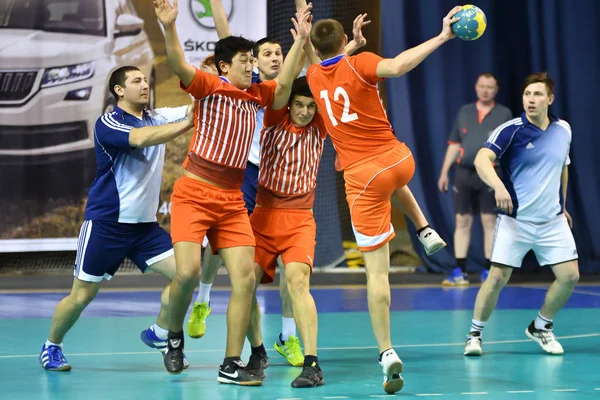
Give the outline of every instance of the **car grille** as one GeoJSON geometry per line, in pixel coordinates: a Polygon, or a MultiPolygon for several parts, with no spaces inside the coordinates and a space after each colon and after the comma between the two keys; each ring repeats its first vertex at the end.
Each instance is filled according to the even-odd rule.
{"type": "Polygon", "coordinates": [[[0,71],[0,101],[16,101],[21,100],[27,97],[33,88],[37,75],[37,71],[0,71]]]}
{"type": "Polygon", "coordinates": [[[88,137],[87,125],[85,121],[48,125],[26,126],[4,126],[0,125],[0,150],[23,150],[43,148],[82,140],[88,137]]]}

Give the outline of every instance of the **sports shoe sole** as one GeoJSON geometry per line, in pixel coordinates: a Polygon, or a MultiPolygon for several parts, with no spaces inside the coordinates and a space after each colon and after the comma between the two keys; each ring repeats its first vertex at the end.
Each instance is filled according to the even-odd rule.
{"type": "Polygon", "coordinates": [[[390,377],[387,382],[383,384],[384,391],[389,394],[393,394],[399,391],[403,388],[404,384],[404,380],[400,374],[402,373],[403,369],[403,364],[400,360],[390,365],[388,372],[388,377],[390,377]],[[390,379],[393,375],[397,375],[400,377],[397,379],[390,379]]]}
{"type": "Polygon", "coordinates": [[[262,381],[258,380],[254,381],[245,381],[241,382],[233,380],[228,379],[224,377],[219,376],[217,379],[218,382],[222,384],[232,384],[242,386],[262,386],[262,381]]]}
{"type": "Polygon", "coordinates": [[[442,242],[437,244],[433,247],[429,249],[425,249],[426,251],[426,255],[429,256],[434,254],[440,250],[447,246],[447,245],[443,240],[442,242]]]}
{"type": "Polygon", "coordinates": [[[481,348],[478,349],[476,348],[472,349],[471,349],[468,351],[465,350],[463,354],[465,355],[463,356],[474,357],[482,356],[483,352],[481,348]]]}

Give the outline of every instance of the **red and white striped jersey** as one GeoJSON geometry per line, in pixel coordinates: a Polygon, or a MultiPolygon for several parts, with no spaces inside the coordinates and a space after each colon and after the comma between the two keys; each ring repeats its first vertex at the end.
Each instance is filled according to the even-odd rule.
{"type": "Polygon", "coordinates": [[[190,85],[186,88],[181,84],[182,89],[191,94],[197,101],[195,112],[194,133],[184,165],[186,169],[195,174],[216,183],[222,184],[228,187],[241,187],[252,140],[256,125],[256,115],[258,110],[270,103],[277,83],[273,81],[255,84],[246,90],[241,90],[231,84],[224,78],[205,73],[197,69],[196,74],[190,85]]]}
{"type": "Polygon", "coordinates": [[[264,126],[261,137],[261,158],[257,204],[268,207],[283,208],[312,208],[314,201],[314,192],[326,131],[322,118],[317,113],[311,123],[304,127],[297,127],[291,122],[287,107],[281,110],[273,110],[268,106],[265,111],[264,126]]]}

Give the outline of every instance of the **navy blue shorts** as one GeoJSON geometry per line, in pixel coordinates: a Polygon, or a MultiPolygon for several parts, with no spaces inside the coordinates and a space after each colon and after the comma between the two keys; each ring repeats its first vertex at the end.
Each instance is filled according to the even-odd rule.
{"type": "Polygon", "coordinates": [[[243,194],[243,198],[245,202],[245,206],[248,211],[249,216],[253,212],[256,204],[259,171],[259,167],[247,161],[247,165],[245,170],[244,179],[241,189],[243,194]]]}
{"type": "Polygon", "coordinates": [[[163,260],[174,254],[170,235],[155,222],[130,224],[99,220],[86,220],[82,225],[79,236],[74,276],[80,280],[88,282],[101,282],[103,278],[110,280],[125,259],[130,258],[142,272],[153,264],[163,260]]]}

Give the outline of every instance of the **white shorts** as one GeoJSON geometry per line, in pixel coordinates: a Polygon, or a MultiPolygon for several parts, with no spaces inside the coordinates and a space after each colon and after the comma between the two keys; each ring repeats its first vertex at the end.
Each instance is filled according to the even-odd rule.
{"type": "Polygon", "coordinates": [[[202,247],[205,248],[206,248],[209,242],[208,243],[208,238],[206,235],[203,240],[202,247]]]}
{"type": "Polygon", "coordinates": [[[550,266],[578,259],[577,251],[574,239],[566,218],[564,214],[559,214],[551,221],[544,223],[538,223],[523,221],[504,215],[499,215],[497,219],[491,257],[491,262],[497,264],[516,268],[520,268],[524,257],[532,249],[538,261],[541,266],[550,266]]]}

